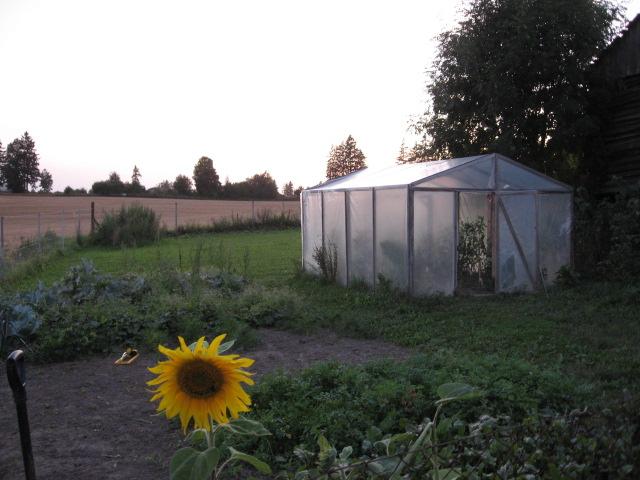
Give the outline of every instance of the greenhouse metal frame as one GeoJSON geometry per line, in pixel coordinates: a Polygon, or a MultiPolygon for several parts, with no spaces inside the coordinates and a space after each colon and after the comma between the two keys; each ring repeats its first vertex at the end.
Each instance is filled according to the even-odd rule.
{"type": "Polygon", "coordinates": [[[499,154],[485,155],[413,164],[397,165],[381,169],[364,169],[305,190],[301,194],[302,264],[304,271],[319,273],[315,258],[319,248],[336,250],[337,258],[337,281],[344,286],[361,280],[374,288],[382,275],[399,289],[416,296],[462,292],[505,292],[538,290],[552,284],[560,267],[572,264],[571,235],[573,219],[573,195],[570,187],[499,154]]]}

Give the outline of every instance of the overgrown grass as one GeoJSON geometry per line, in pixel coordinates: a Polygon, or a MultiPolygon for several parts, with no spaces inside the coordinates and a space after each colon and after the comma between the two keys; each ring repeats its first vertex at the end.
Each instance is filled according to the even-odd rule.
{"type": "Polygon", "coordinates": [[[193,258],[200,248],[200,262],[203,267],[233,268],[236,272],[263,283],[271,285],[286,282],[296,270],[301,248],[298,230],[263,231],[258,234],[250,232],[234,232],[215,234],[186,235],[170,238],[163,238],[154,244],[136,248],[106,248],[94,246],[62,252],[33,264],[4,281],[2,288],[16,290],[32,289],[40,281],[49,284],[60,279],[71,266],[79,263],[82,258],[92,261],[99,270],[106,273],[121,274],[130,272],[143,274],[174,265],[177,269],[188,270],[192,264],[193,258]]]}

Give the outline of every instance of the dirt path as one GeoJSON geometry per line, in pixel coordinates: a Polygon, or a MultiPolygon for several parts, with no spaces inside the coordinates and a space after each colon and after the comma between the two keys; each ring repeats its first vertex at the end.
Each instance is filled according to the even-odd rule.
{"type": "MultiPolygon", "coordinates": [[[[143,355],[137,363],[127,367],[114,367],[112,358],[95,358],[79,361],[27,367],[28,404],[37,476],[39,480],[76,478],[153,480],[168,477],[168,461],[180,444],[181,434],[175,423],[156,415],[144,382],[153,376],[145,369],[156,362],[155,355],[143,355]]],[[[328,359],[355,364],[381,358],[403,359],[409,357],[411,351],[378,341],[341,338],[329,332],[308,336],[270,330],[260,330],[261,345],[243,354],[256,360],[253,370],[258,375],[281,368],[290,371],[328,359]]],[[[0,478],[8,480],[24,478],[15,410],[6,379],[5,367],[0,375],[0,478]]]]}

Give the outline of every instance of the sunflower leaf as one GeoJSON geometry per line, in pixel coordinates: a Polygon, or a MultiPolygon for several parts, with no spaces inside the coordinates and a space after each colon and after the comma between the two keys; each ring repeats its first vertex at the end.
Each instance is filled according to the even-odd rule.
{"type": "Polygon", "coordinates": [[[218,354],[221,354],[227,351],[232,348],[235,343],[235,340],[231,340],[221,344],[218,348],[218,354]]]}
{"type": "Polygon", "coordinates": [[[451,401],[462,400],[467,400],[477,398],[483,395],[484,392],[476,388],[466,384],[460,383],[446,383],[438,387],[437,392],[440,399],[435,403],[438,404],[447,403],[451,401]]]}
{"type": "Polygon", "coordinates": [[[242,417],[239,418],[231,420],[229,423],[219,424],[220,427],[227,429],[234,433],[241,435],[268,436],[272,434],[259,422],[242,417]]]}
{"type": "Polygon", "coordinates": [[[255,457],[236,450],[232,447],[228,447],[231,455],[229,460],[241,461],[245,462],[251,465],[258,470],[261,474],[271,474],[272,472],[271,468],[265,463],[255,457]]]}
{"type": "Polygon", "coordinates": [[[170,468],[170,480],[208,480],[219,462],[221,454],[220,449],[216,448],[210,448],[204,451],[199,451],[190,447],[179,450],[175,453],[171,461],[170,468]]]}
{"type": "MultiPolygon", "coordinates": [[[[192,343],[187,347],[192,351],[196,351],[195,350],[197,344],[197,341],[192,343]]],[[[206,349],[209,347],[209,342],[205,340],[204,340],[203,344],[203,348],[206,349]]]]}

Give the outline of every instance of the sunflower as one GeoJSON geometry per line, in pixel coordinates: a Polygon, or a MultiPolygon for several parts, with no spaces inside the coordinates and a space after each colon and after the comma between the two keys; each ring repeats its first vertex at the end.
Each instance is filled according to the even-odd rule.
{"type": "Polygon", "coordinates": [[[241,386],[241,382],[252,385],[251,373],[244,371],[241,367],[250,367],[254,361],[247,358],[241,358],[237,355],[219,355],[218,350],[222,341],[226,335],[219,335],[207,346],[204,336],[200,338],[192,350],[186,343],[183,338],[179,337],[180,346],[173,351],[159,344],[158,350],[169,358],[148,369],[159,376],[146,383],[157,387],[151,401],[160,400],[157,410],[164,413],[170,419],[179,415],[184,432],[192,418],[195,428],[201,428],[210,431],[212,422],[225,423],[229,422],[229,416],[237,419],[239,412],[248,412],[251,399],[241,386]]]}

